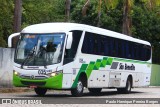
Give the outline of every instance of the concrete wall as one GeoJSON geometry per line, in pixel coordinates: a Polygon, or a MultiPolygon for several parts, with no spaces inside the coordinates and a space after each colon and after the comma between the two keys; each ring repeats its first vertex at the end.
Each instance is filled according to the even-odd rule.
{"type": "MultiPolygon", "coordinates": [[[[0,88],[5,87],[13,87],[12,83],[13,67],[14,51],[14,49],[8,48],[0,48],[0,88]]],[[[152,66],[151,81],[151,85],[154,86],[160,86],[160,65],[157,65],[153,64],[152,66]]]]}
{"type": "Polygon", "coordinates": [[[152,69],[151,76],[151,80],[150,85],[153,86],[160,86],[160,65],[152,64],[152,69]]]}
{"type": "Polygon", "coordinates": [[[7,88],[12,87],[13,87],[12,82],[13,66],[12,68],[13,64],[14,54],[14,49],[8,48],[0,48],[0,88],[5,87],[9,87],[7,88]]]}

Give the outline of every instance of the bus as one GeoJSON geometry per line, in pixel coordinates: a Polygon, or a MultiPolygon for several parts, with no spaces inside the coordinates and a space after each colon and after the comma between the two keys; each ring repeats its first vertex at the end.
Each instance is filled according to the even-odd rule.
{"type": "Polygon", "coordinates": [[[19,37],[15,51],[13,70],[13,83],[15,87],[29,87],[34,88],[36,94],[42,96],[46,94],[47,90],[71,90],[71,94],[74,96],[82,96],[83,94],[84,88],[88,88],[89,92],[95,94],[100,93],[103,88],[115,88],[118,92],[123,93],[130,93],[132,88],[137,87],[148,86],[150,83],[151,68],[152,58],[151,44],[149,42],[131,37],[123,34],[104,29],[83,24],[69,23],[44,23],[40,24],[37,24],[26,27],[21,32],[10,35],[8,39],[8,46],[12,48],[12,37],[19,37]]]}

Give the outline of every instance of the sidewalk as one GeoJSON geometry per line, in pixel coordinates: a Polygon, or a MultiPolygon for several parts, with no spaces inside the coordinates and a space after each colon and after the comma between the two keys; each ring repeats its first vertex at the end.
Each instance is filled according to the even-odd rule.
{"type": "Polygon", "coordinates": [[[0,93],[13,93],[24,92],[28,92],[33,90],[34,89],[28,88],[18,88],[20,87],[16,88],[18,87],[14,87],[12,88],[0,88],[0,93]]]}

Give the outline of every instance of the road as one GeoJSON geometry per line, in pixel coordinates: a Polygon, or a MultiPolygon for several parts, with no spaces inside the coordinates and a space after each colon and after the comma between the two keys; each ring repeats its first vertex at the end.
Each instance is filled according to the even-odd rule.
{"type": "Polygon", "coordinates": [[[84,94],[82,97],[73,97],[70,92],[71,91],[61,91],[49,90],[46,94],[46,96],[42,97],[38,97],[34,92],[34,91],[27,92],[15,93],[0,93],[0,98],[13,98],[24,99],[28,98],[29,99],[33,99],[42,100],[43,103],[47,104],[55,104],[53,103],[60,104],[84,104],[82,103],[89,104],[102,104],[107,102],[104,102],[108,99],[113,98],[113,99],[120,98],[120,99],[125,98],[127,99],[132,98],[134,99],[139,98],[143,98],[141,99],[148,98],[159,98],[160,100],[160,87],[146,87],[144,88],[134,88],[130,94],[121,94],[117,93],[116,89],[103,89],[101,94],[97,95],[93,95],[89,93],[87,89],[85,89],[84,94]]]}

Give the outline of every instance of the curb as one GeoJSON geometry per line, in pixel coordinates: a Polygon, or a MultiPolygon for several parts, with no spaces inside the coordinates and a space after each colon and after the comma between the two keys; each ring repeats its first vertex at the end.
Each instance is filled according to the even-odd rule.
{"type": "Polygon", "coordinates": [[[149,86],[149,88],[160,88],[160,86],[149,86]]]}
{"type": "Polygon", "coordinates": [[[0,93],[15,93],[28,92],[34,90],[30,88],[18,88],[12,87],[14,88],[0,88],[0,93]]]}

